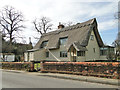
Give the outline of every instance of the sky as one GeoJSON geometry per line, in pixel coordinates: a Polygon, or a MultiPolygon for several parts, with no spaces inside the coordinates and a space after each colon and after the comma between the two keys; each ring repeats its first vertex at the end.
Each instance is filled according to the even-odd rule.
{"type": "Polygon", "coordinates": [[[99,32],[104,43],[108,45],[111,45],[113,41],[117,38],[118,28],[118,22],[114,17],[116,13],[118,10],[118,0],[80,0],[1,0],[0,3],[0,10],[2,10],[4,6],[9,5],[22,12],[24,16],[25,20],[24,25],[25,23],[26,28],[21,32],[21,35],[25,37],[24,40],[21,41],[20,39],[16,41],[27,43],[29,43],[29,38],[30,36],[33,44],[34,45],[36,44],[38,40],[37,40],[33,37],[39,37],[38,33],[36,32],[32,23],[32,22],[35,18],[39,18],[43,16],[50,18],[53,21],[51,22],[53,25],[53,30],[56,30],[59,23],[60,22],[64,23],[70,21],[74,23],[80,23],[86,21],[90,19],[95,18],[97,19],[98,27],[99,32]]]}

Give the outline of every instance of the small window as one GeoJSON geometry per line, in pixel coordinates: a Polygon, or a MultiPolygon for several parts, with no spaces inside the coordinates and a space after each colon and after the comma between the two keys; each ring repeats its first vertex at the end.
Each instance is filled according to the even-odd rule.
{"type": "Polygon", "coordinates": [[[67,57],[67,52],[65,51],[61,51],[60,53],[60,57],[67,57]]]}
{"type": "Polygon", "coordinates": [[[49,52],[46,52],[46,57],[49,57],[49,52]]]}
{"type": "Polygon", "coordinates": [[[77,51],[77,56],[85,56],[85,51],[77,51]]]}
{"type": "Polygon", "coordinates": [[[101,56],[106,55],[107,55],[107,50],[109,49],[105,48],[100,48],[100,54],[101,56]]]}
{"type": "Polygon", "coordinates": [[[93,52],[95,53],[95,48],[93,48],[93,52]]]}
{"type": "Polygon", "coordinates": [[[94,35],[91,35],[90,38],[92,40],[94,40],[94,35]]]}
{"type": "Polygon", "coordinates": [[[68,39],[67,37],[63,37],[65,38],[60,38],[60,45],[65,45],[68,39]]]}
{"type": "Polygon", "coordinates": [[[41,48],[43,48],[47,46],[48,42],[49,41],[43,41],[40,47],[41,48]]]}

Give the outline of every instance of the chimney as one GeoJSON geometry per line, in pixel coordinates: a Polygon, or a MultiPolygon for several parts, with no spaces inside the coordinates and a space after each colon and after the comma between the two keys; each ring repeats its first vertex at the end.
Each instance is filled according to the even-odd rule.
{"type": "Polygon", "coordinates": [[[59,24],[58,29],[61,29],[65,27],[63,24],[62,25],[60,21],[59,24]]]}
{"type": "Polygon", "coordinates": [[[29,38],[29,44],[31,44],[32,46],[31,37],[29,37],[29,38]]]}

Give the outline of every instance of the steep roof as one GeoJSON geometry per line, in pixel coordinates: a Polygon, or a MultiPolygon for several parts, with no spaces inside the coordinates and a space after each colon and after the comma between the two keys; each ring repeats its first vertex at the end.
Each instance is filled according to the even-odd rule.
{"type": "Polygon", "coordinates": [[[64,29],[54,31],[47,33],[43,34],[37,44],[35,45],[34,49],[39,48],[40,48],[40,46],[43,41],[47,41],[48,39],[48,43],[46,48],[50,49],[54,49],[59,48],[59,39],[63,37],[68,37],[68,40],[66,46],[67,50],[68,50],[70,46],[74,44],[77,47],[81,49],[81,47],[84,47],[88,45],[89,38],[92,30],[94,31],[97,41],[99,46],[102,47],[103,45],[103,43],[98,31],[97,27],[97,23],[95,18],[93,19],[92,19],[82,23],[78,23],[78,24],[68,27],[62,28],[64,29]]]}

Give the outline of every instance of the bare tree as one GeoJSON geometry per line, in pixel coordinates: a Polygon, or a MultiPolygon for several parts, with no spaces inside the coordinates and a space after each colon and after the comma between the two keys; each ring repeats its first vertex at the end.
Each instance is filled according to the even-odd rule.
{"type": "Polygon", "coordinates": [[[22,13],[16,10],[14,10],[16,9],[11,6],[5,6],[1,12],[0,13],[1,14],[0,17],[0,24],[2,31],[2,32],[4,35],[4,36],[8,38],[10,42],[11,45],[12,43],[12,42],[16,37],[16,33],[20,33],[18,32],[21,31],[23,27],[24,28],[23,24],[22,26],[23,19],[24,21],[22,13]]]}
{"type": "Polygon", "coordinates": [[[114,15],[115,19],[116,19],[120,20],[120,11],[116,12],[114,15]]]}
{"type": "Polygon", "coordinates": [[[62,24],[66,27],[68,27],[73,25],[74,23],[72,21],[68,21],[68,22],[62,24]]]}
{"type": "Polygon", "coordinates": [[[118,57],[119,59],[120,57],[120,40],[116,39],[112,44],[115,46],[116,49],[115,56],[116,61],[118,57]]]}
{"type": "Polygon", "coordinates": [[[73,22],[70,21],[66,23],[66,27],[67,25],[68,27],[73,25],[73,22]]]}
{"type": "Polygon", "coordinates": [[[37,32],[41,35],[43,35],[43,33],[47,33],[47,31],[53,29],[51,28],[53,24],[49,23],[52,21],[50,19],[46,17],[43,17],[39,19],[35,19],[33,22],[35,28],[37,32]]]}

